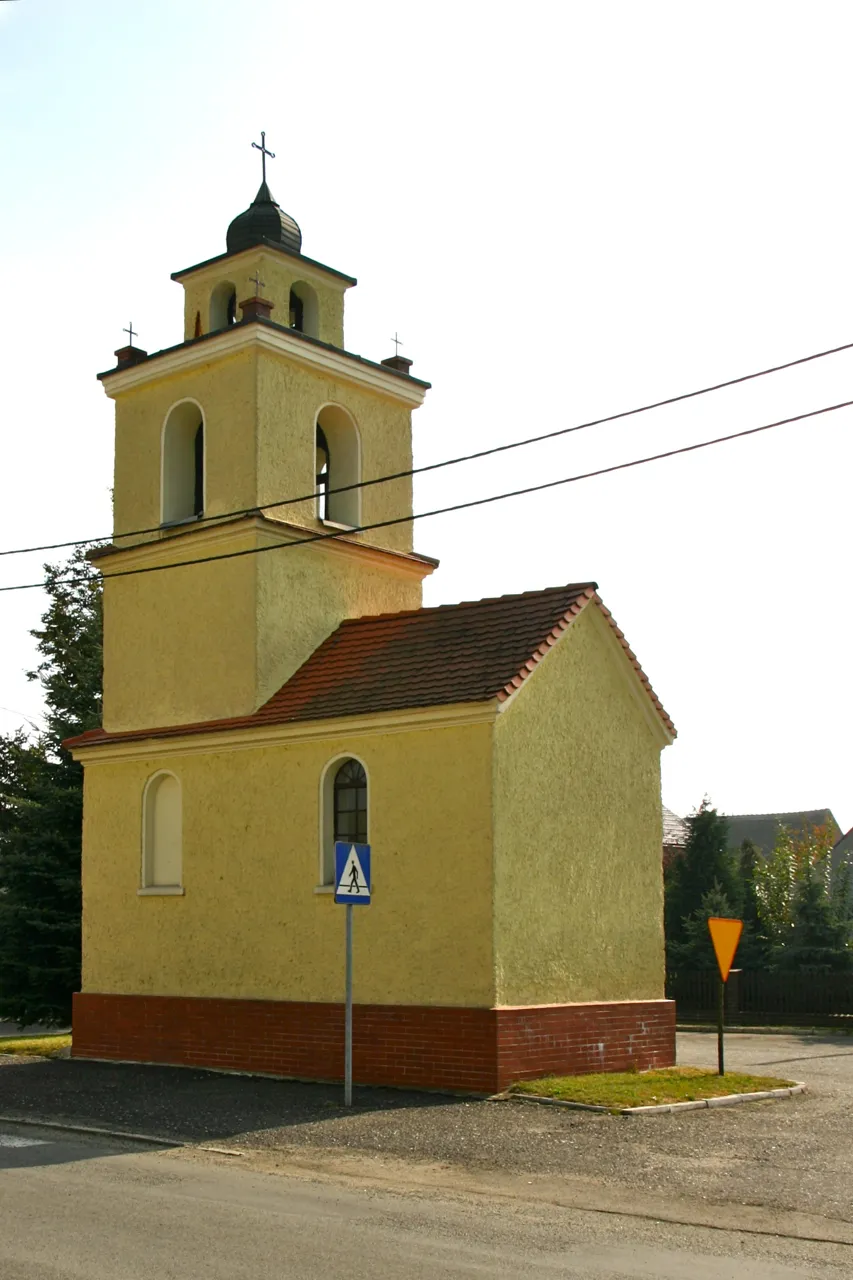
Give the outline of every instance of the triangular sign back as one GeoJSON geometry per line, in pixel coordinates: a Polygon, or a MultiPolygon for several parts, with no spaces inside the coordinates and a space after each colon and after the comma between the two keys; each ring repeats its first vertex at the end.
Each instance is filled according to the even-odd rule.
{"type": "Polygon", "coordinates": [[[739,919],[712,917],[707,921],[716,956],[722,981],[727,981],[732,964],[743,929],[743,921],[739,919]]]}

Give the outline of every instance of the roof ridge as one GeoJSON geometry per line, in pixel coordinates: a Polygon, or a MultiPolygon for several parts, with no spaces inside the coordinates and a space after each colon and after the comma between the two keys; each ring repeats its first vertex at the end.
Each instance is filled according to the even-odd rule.
{"type": "Polygon", "coordinates": [[[571,591],[579,593],[588,590],[597,590],[597,583],[593,581],[572,583],[517,593],[509,593],[499,596],[428,606],[423,606],[413,609],[362,615],[342,620],[337,629],[385,619],[410,617],[453,610],[503,604],[508,601],[531,599],[571,591]]]}
{"type": "Polygon", "coordinates": [[[738,818],[742,819],[751,818],[776,818],[801,816],[810,813],[828,813],[833,816],[831,808],[828,806],[801,810],[785,811],[777,812],[773,811],[746,813],[733,814],[722,812],[721,816],[728,818],[738,818]]]}

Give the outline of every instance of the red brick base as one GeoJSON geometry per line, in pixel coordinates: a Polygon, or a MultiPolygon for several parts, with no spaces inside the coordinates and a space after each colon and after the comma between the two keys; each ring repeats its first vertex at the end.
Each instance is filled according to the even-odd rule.
{"type": "MultiPolygon", "coordinates": [[[[361,1005],[354,1008],[354,1080],[366,1084],[495,1093],[515,1080],[553,1073],[573,1073],[672,1065],[675,1060],[675,1008],[671,1000],[486,1008],[361,1005]]],[[[77,993],[74,999],[73,1057],[120,1060],[261,1073],[308,1079],[341,1080],[344,1056],[344,1010],[339,1004],[77,993]]]]}

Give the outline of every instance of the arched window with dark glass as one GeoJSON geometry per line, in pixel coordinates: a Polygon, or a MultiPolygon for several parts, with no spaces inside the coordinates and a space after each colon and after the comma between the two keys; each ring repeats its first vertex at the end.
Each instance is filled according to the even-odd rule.
{"type": "Polygon", "coordinates": [[[322,520],[327,520],[329,515],[330,454],[326,434],[318,422],[316,429],[316,469],[317,515],[322,520]]]}
{"type": "Polygon", "coordinates": [[[304,332],[304,303],[302,298],[296,293],[294,289],[290,289],[289,304],[290,315],[289,317],[290,327],[300,332],[304,332]]]}
{"type": "Polygon", "coordinates": [[[354,759],[348,759],[340,766],[335,775],[334,784],[334,840],[358,843],[367,843],[367,780],[365,771],[360,762],[354,759]]]}

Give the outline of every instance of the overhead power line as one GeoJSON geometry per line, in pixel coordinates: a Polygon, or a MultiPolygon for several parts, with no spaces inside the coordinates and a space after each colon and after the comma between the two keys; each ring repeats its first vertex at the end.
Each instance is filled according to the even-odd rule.
{"type": "MultiPolygon", "coordinates": [[[[851,342],[692,391],[683,393],[599,418],[467,454],[328,490],[329,496],[386,483],[483,458],[631,417],[718,391],[852,349],[851,342]]],[[[113,536],[134,537],[160,532],[164,528],[161,524],[107,535],[25,547],[0,550],[0,557],[59,550],[109,541],[113,536]]],[[[195,520],[195,527],[228,519],[315,500],[318,493],[314,490],[306,494],[233,510],[195,520]]]]}
{"type": "MultiPolygon", "coordinates": [[[[762,425],[579,474],[447,506],[341,530],[314,534],[287,542],[177,561],[171,563],[118,571],[104,576],[110,580],[169,570],[288,549],[325,540],[338,539],[357,533],[380,529],[489,504],[624,470],[753,435],[853,406],[853,399],[762,425]]],[[[47,584],[39,582],[0,587],[0,593],[41,588],[47,584]]],[[[59,582],[76,580],[74,572],[54,580],[59,582]]]]}

